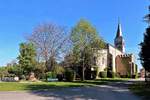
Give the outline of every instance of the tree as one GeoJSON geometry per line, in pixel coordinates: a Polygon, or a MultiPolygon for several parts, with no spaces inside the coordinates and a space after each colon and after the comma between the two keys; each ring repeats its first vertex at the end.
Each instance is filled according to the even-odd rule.
{"type": "MultiPolygon", "coordinates": [[[[140,55],[139,53],[140,57],[141,63],[145,69],[145,72],[148,72],[149,74],[150,70],[150,51],[149,53],[150,49],[150,14],[149,14],[145,16],[145,21],[149,24],[148,27],[147,29],[146,27],[146,32],[144,34],[144,38],[143,42],[140,43],[141,48],[140,55]]],[[[146,73],[145,75],[145,79],[148,77],[146,73]]],[[[149,6],[149,10],[150,12],[150,8],[149,6]]]]}
{"type": "Polygon", "coordinates": [[[55,64],[59,57],[63,55],[64,51],[66,50],[65,47],[67,45],[65,45],[67,41],[67,34],[64,27],[59,26],[55,24],[49,23],[44,23],[40,25],[39,25],[34,29],[32,33],[28,38],[28,40],[34,44],[36,48],[36,51],[38,56],[38,60],[41,61],[45,62],[45,66],[47,69],[47,71],[51,71],[52,67],[54,67],[55,64]]]}
{"type": "Polygon", "coordinates": [[[18,65],[15,65],[11,66],[7,66],[7,68],[9,75],[18,76],[20,78],[21,78],[23,71],[23,69],[18,65]]]}
{"type": "Polygon", "coordinates": [[[149,26],[146,30],[145,34],[144,35],[144,41],[139,45],[141,45],[141,49],[140,56],[141,62],[143,66],[145,69],[145,70],[150,71],[150,51],[149,53],[150,47],[150,28],[149,26]]]}
{"type": "Polygon", "coordinates": [[[40,79],[44,79],[45,77],[45,73],[46,69],[44,65],[44,62],[36,62],[36,65],[34,71],[36,78],[40,79]]]}
{"type": "Polygon", "coordinates": [[[90,67],[92,63],[91,62],[91,58],[93,54],[93,49],[96,48],[103,48],[105,47],[105,43],[104,43],[103,39],[98,36],[98,32],[96,30],[88,21],[81,19],[77,24],[75,27],[74,26],[71,32],[71,40],[73,47],[73,54],[74,54],[76,59],[75,63],[80,63],[80,64],[82,67],[82,80],[84,80],[85,74],[84,76],[85,68],[90,67]]]}
{"type": "Polygon", "coordinates": [[[69,52],[69,53],[65,55],[63,62],[62,61],[61,65],[67,68],[73,68],[75,65],[77,60],[75,59],[77,58],[76,55],[75,55],[71,52],[69,52]]]}
{"type": "Polygon", "coordinates": [[[18,56],[19,64],[19,65],[23,71],[22,74],[27,75],[28,75],[32,72],[34,72],[34,70],[36,62],[36,51],[34,45],[31,43],[21,43],[20,46],[20,55],[18,56]]]}
{"type": "Polygon", "coordinates": [[[2,78],[6,76],[8,76],[9,72],[8,74],[8,71],[6,67],[0,67],[0,78],[2,78]]]}

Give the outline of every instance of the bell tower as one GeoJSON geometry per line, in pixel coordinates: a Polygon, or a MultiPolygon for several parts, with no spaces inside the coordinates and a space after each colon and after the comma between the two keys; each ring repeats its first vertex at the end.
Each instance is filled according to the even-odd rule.
{"type": "Polygon", "coordinates": [[[121,25],[119,21],[118,26],[117,33],[115,39],[114,40],[114,44],[116,48],[118,48],[123,54],[125,52],[124,41],[122,34],[121,25]]]}

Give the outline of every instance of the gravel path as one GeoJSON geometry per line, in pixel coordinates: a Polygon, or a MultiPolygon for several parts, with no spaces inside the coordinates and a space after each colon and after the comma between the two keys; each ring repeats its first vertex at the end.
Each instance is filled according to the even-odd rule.
{"type": "Polygon", "coordinates": [[[107,85],[103,85],[92,87],[83,87],[69,88],[59,89],[61,90],[56,89],[48,91],[44,91],[26,92],[0,92],[0,100],[140,100],[140,98],[131,93],[127,88],[129,83],[131,82],[112,82],[114,83],[110,83],[107,85]]]}

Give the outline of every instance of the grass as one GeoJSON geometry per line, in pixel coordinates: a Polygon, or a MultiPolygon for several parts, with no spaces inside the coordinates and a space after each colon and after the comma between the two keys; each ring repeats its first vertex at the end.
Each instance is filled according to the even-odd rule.
{"type": "Polygon", "coordinates": [[[24,83],[16,82],[1,82],[0,85],[0,91],[26,91],[41,90],[46,90],[55,89],[59,89],[69,87],[75,87],[88,86],[92,86],[97,85],[104,84],[107,82],[97,81],[87,81],[79,82],[81,81],[77,81],[75,82],[22,82],[24,83]]]}
{"type": "Polygon", "coordinates": [[[149,87],[146,83],[145,85],[145,82],[137,82],[139,83],[132,84],[129,89],[134,93],[142,97],[143,99],[144,100],[150,100],[150,84],[149,87]]]}
{"type": "Polygon", "coordinates": [[[0,91],[26,91],[41,90],[59,89],[69,87],[76,87],[89,86],[93,86],[97,85],[106,84],[109,82],[112,82],[125,81],[129,79],[123,79],[117,78],[111,79],[113,78],[103,78],[105,79],[91,80],[82,81],[68,82],[27,82],[29,81],[23,82],[0,82],[0,91]]]}
{"type": "Polygon", "coordinates": [[[122,82],[127,81],[132,78],[101,78],[103,79],[98,79],[95,81],[99,81],[110,82],[122,82]]]}
{"type": "Polygon", "coordinates": [[[28,82],[24,83],[14,82],[4,82],[0,83],[0,91],[17,91],[21,90],[25,91],[40,90],[47,90],[57,88],[72,87],[77,87],[82,86],[85,84],[78,83],[64,82],[28,82]]]}

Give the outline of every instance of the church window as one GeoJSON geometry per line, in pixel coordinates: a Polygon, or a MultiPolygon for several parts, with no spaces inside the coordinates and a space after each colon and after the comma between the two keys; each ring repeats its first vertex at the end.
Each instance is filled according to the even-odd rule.
{"type": "Polygon", "coordinates": [[[103,57],[102,59],[102,64],[106,63],[105,62],[105,59],[103,57]]]}
{"type": "Polygon", "coordinates": [[[96,57],[94,57],[94,65],[96,65],[96,57]]]}

